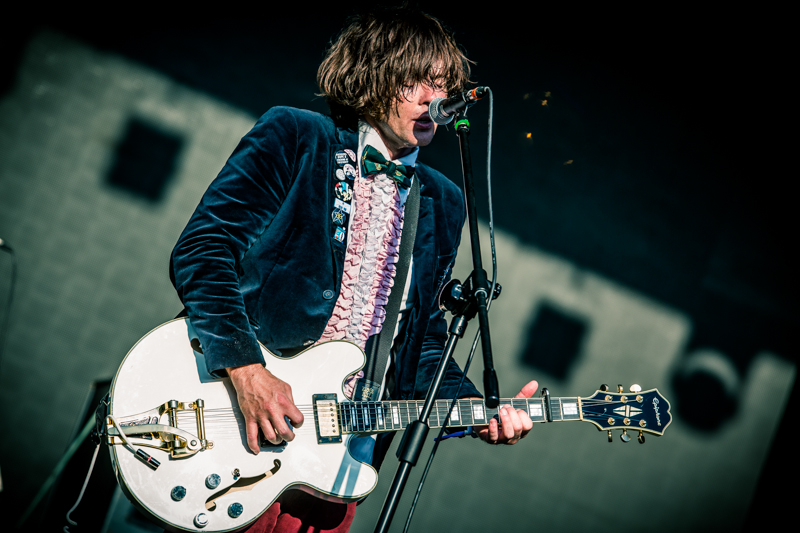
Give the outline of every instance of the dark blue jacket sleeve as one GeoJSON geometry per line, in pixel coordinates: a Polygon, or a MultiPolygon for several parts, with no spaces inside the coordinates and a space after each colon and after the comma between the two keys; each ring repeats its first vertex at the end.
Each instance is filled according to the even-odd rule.
{"type": "Polygon", "coordinates": [[[298,127],[293,115],[284,108],[274,108],[265,114],[242,140],[204,195],[173,250],[170,263],[171,279],[203,346],[209,372],[215,372],[224,368],[264,362],[254,331],[249,323],[239,285],[239,266],[244,256],[258,237],[268,226],[280,208],[291,186],[297,151],[298,127]]]}

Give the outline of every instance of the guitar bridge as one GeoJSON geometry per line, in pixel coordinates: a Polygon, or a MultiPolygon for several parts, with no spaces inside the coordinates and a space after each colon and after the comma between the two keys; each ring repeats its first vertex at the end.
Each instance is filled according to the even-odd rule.
{"type": "Polygon", "coordinates": [[[120,427],[119,431],[106,417],[108,445],[124,445],[119,433],[120,429],[132,445],[145,446],[160,449],[169,452],[171,457],[175,459],[191,456],[200,451],[213,448],[213,442],[206,439],[204,417],[204,402],[201,398],[193,402],[179,402],[175,400],[171,400],[158,407],[146,412],[124,417],[116,417],[120,427]],[[190,411],[194,413],[194,421],[196,425],[193,433],[178,427],[179,412],[190,411]],[[166,414],[168,424],[159,423],[166,414]]]}
{"type": "Polygon", "coordinates": [[[318,444],[333,443],[341,443],[342,439],[338,413],[338,403],[336,399],[336,394],[313,394],[314,417],[318,444]]]}

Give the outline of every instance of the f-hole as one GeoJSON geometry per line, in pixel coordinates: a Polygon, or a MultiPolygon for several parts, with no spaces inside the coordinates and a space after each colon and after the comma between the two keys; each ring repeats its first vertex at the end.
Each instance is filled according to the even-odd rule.
{"type": "Polygon", "coordinates": [[[208,511],[216,511],[216,505],[215,501],[226,494],[238,491],[250,490],[258,483],[274,475],[281,468],[281,461],[276,459],[274,462],[274,467],[265,473],[257,476],[246,478],[242,478],[232,485],[221,490],[211,496],[206,502],[205,506],[208,511]]]}

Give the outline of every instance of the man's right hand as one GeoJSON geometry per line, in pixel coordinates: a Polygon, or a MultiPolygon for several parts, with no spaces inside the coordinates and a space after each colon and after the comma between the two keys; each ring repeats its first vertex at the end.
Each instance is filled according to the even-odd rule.
{"type": "Polygon", "coordinates": [[[288,417],[294,427],[298,429],[303,423],[304,417],[294,403],[290,386],[276,377],[259,363],[244,366],[227,368],[232,384],[236,390],[240,409],[244,417],[246,428],[248,446],[255,455],[259,453],[258,431],[260,427],[266,439],[273,444],[279,444],[282,440],[289,441],[293,440],[294,434],[286,423],[284,416],[288,417]]]}

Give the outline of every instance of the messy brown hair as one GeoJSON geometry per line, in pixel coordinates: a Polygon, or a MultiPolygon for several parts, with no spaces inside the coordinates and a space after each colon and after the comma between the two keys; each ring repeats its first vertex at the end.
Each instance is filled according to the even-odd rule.
{"type": "Polygon", "coordinates": [[[372,12],[355,16],[329,48],[317,74],[317,82],[321,91],[320,96],[325,96],[335,122],[341,126],[354,128],[359,116],[369,115],[381,121],[413,85],[424,84],[443,88],[448,94],[465,87],[470,77],[470,62],[457,45],[451,33],[436,19],[415,9],[403,7],[394,9],[372,12]]]}

